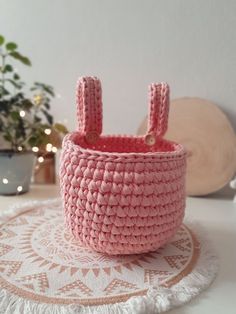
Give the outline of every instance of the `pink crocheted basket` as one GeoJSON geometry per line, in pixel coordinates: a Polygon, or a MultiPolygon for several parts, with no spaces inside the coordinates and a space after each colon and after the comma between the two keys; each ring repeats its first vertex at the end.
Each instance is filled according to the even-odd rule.
{"type": "Polygon", "coordinates": [[[79,124],[78,130],[65,136],[61,158],[60,175],[61,192],[67,225],[76,239],[96,251],[111,254],[129,254],[153,251],[164,245],[176,232],[183,220],[185,204],[185,185],[186,153],[182,145],[162,139],[167,129],[169,105],[169,86],[165,83],[153,84],[149,86],[149,108],[148,130],[145,136],[114,135],[110,136],[102,135],[102,94],[100,81],[95,77],[83,77],[78,80],[77,93],[77,108],[79,124]]]}

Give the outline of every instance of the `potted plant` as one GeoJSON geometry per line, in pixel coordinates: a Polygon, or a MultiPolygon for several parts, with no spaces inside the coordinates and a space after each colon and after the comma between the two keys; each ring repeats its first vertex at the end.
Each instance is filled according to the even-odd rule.
{"type": "Polygon", "coordinates": [[[38,82],[34,83],[32,87],[27,89],[27,87],[14,67],[15,62],[20,62],[26,66],[31,66],[31,60],[19,52],[17,44],[13,42],[5,42],[4,37],[0,35],[0,135],[4,140],[4,146],[0,150],[0,194],[5,195],[11,195],[28,192],[35,160],[35,156],[41,148],[47,145],[52,132],[61,134],[67,132],[66,128],[62,125],[58,123],[54,123],[53,118],[50,112],[50,106],[52,98],[55,97],[54,91],[51,86],[38,82]]]}

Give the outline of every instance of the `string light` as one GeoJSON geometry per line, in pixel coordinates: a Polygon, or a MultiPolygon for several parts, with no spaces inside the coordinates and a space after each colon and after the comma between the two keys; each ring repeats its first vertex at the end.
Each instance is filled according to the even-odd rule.
{"type": "Polygon", "coordinates": [[[44,130],[44,132],[46,135],[50,135],[51,133],[51,129],[48,129],[48,128],[44,130]]]}
{"type": "Polygon", "coordinates": [[[32,148],[33,153],[34,152],[38,152],[39,150],[39,148],[35,146],[33,147],[32,148]]]}
{"type": "Polygon", "coordinates": [[[18,149],[18,151],[22,151],[23,150],[22,146],[20,146],[16,149],[18,149]]]}
{"type": "Polygon", "coordinates": [[[24,189],[23,188],[22,186],[18,186],[17,189],[18,192],[20,192],[24,189]]]}
{"type": "Polygon", "coordinates": [[[22,116],[22,118],[25,117],[26,114],[24,110],[21,110],[19,114],[21,118],[22,116]]]}
{"type": "Polygon", "coordinates": [[[33,98],[35,104],[38,106],[41,104],[42,100],[42,95],[35,95],[33,98]]]}
{"type": "Polygon", "coordinates": [[[46,150],[47,152],[51,152],[53,147],[51,143],[48,143],[46,146],[46,150]]]}
{"type": "Polygon", "coordinates": [[[7,178],[3,178],[2,180],[3,184],[8,184],[8,182],[9,182],[7,178]]]}
{"type": "Polygon", "coordinates": [[[43,163],[44,162],[44,158],[45,157],[42,156],[38,157],[38,161],[39,163],[43,163]]]}
{"type": "Polygon", "coordinates": [[[56,147],[52,147],[52,152],[55,153],[57,152],[57,148],[56,147]]]}

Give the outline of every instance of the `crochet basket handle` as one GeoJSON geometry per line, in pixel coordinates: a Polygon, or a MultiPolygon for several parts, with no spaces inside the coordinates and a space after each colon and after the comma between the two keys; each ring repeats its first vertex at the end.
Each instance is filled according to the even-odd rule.
{"type": "Polygon", "coordinates": [[[157,139],[164,136],[164,135],[167,130],[168,125],[169,103],[169,87],[167,83],[153,83],[149,85],[149,111],[148,124],[147,133],[145,137],[145,143],[151,146],[155,144],[157,139]]]}
{"type": "Polygon", "coordinates": [[[79,124],[78,131],[84,135],[87,142],[92,144],[96,142],[102,132],[102,93],[101,84],[100,80],[96,77],[82,77],[78,79],[77,88],[76,98],[77,106],[77,115],[79,124]]]}

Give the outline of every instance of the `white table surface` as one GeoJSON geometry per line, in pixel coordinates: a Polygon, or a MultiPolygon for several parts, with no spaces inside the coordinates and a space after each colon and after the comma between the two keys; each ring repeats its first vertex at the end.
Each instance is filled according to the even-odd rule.
{"type": "MultiPolygon", "coordinates": [[[[186,305],[168,312],[174,314],[236,314],[236,204],[230,199],[203,197],[199,198],[187,198],[186,216],[199,223],[207,230],[210,238],[218,253],[220,260],[220,270],[216,279],[208,290],[202,293],[196,298],[186,305]]],[[[52,185],[34,185],[29,193],[21,195],[8,197],[4,196],[0,196],[0,210],[2,211],[12,205],[22,203],[29,200],[40,200],[57,197],[59,196],[59,190],[58,186],[52,185]]]]}

